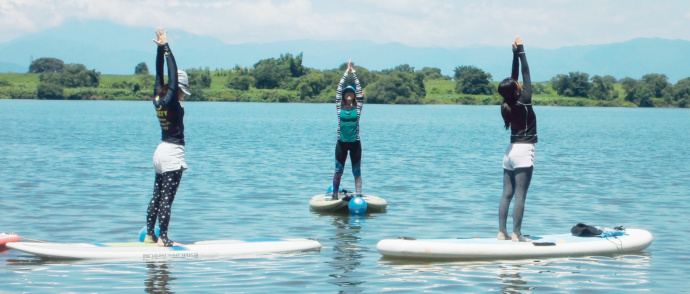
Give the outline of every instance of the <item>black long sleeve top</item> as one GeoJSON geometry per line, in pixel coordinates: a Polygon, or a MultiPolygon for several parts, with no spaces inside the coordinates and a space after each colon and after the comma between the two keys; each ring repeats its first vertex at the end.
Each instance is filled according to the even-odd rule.
{"type": "Polygon", "coordinates": [[[168,45],[158,46],[156,61],[156,78],[154,88],[154,98],[153,103],[160,123],[162,134],[162,141],[181,145],[185,145],[184,134],[184,125],[183,121],[184,113],[184,109],[178,99],[178,91],[181,91],[178,85],[177,68],[174,57],[168,45]],[[164,83],[164,76],[163,72],[164,66],[163,62],[164,56],[166,60],[168,69],[168,91],[164,97],[158,97],[158,87],[164,83]]]}
{"type": "Polygon", "coordinates": [[[511,108],[511,143],[538,143],[537,130],[537,120],[532,105],[532,92],[531,81],[528,64],[526,58],[523,45],[518,45],[514,51],[512,67],[511,78],[517,81],[519,77],[520,63],[523,82],[522,84],[521,95],[516,105],[511,108]]]}

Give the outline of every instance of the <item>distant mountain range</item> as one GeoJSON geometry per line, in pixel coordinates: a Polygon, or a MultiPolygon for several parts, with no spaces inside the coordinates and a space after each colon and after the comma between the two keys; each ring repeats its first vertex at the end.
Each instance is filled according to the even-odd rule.
{"type": "MultiPolygon", "coordinates": [[[[453,75],[453,68],[462,65],[472,65],[492,74],[494,81],[509,76],[512,56],[510,46],[473,46],[457,48],[423,47],[412,47],[398,43],[378,44],[368,41],[321,41],[307,40],[267,43],[227,44],[215,38],[174,30],[169,32],[170,42],[180,68],[231,68],[238,64],[242,66],[250,66],[262,59],[276,57],[283,53],[304,54],[304,66],[317,69],[333,69],[351,58],[357,64],[371,70],[380,70],[404,64],[408,64],[418,69],[425,67],[438,67],[446,75],[453,75]]],[[[135,66],[143,60],[153,72],[155,55],[154,28],[124,26],[104,21],[78,21],[74,20],[58,27],[18,38],[6,43],[0,43],[0,72],[26,72],[32,60],[42,57],[53,57],[61,59],[67,63],[81,63],[104,74],[133,74],[135,66]]],[[[648,73],[665,73],[672,83],[690,76],[690,41],[648,38],[609,44],[565,47],[554,49],[545,49],[525,46],[534,81],[546,81],[556,75],[576,71],[585,72],[591,75],[611,75],[617,78],[630,77],[637,79],[648,73]]]]}

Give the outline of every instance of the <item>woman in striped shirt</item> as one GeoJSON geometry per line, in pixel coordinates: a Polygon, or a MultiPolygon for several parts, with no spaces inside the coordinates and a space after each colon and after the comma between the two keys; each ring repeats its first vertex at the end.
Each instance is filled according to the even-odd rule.
{"type": "Polygon", "coordinates": [[[352,61],[350,59],[346,70],[337,87],[336,100],[336,105],[338,121],[338,134],[335,154],[336,164],[335,173],[333,179],[333,192],[332,199],[337,201],[340,182],[341,178],[344,172],[344,167],[349,151],[352,167],[352,171],[355,179],[356,195],[361,197],[362,193],[362,184],[360,164],[362,151],[359,134],[359,122],[361,114],[363,102],[363,96],[361,86],[356,74],[352,61]],[[350,86],[344,87],[347,78],[351,72],[354,82],[354,87],[350,86]]]}

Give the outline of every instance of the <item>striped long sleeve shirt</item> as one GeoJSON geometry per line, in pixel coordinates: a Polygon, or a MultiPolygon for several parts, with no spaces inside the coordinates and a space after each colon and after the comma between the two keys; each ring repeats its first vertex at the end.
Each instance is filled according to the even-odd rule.
{"type": "MultiPolygon", "coordinates": [[[[361,85],[359,80],[354,70],[353,69],[352,73],[355,84],[355,98],[356,102],[355,104],[357,113],[356,124],[356,141],[360,141],[359,132],[359,123],[361,115],[363,103],[363,95],[361,85]]],[[[337,87],[336,100],[336,105],[338,121],[338,129],[337,133],[338,135],[337,139],[341,142],[341,126],[342,122],[341,115],[341,110],[343,110],[342,99],[343,101],[343,89],[345,85],[346,80],[349,74],[346,70],[337,87]]]]}

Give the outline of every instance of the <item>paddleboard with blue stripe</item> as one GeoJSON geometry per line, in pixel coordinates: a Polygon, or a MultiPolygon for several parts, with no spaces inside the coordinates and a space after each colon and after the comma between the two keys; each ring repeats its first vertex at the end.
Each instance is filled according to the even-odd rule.
{"type": "Polygon", "coordinates": [[[237,257],[251,255],[319,250],[322,246],[317,240],[301,238],[291,238],[287,239],[264,239],[199,241],[174,247],[159,247],[154,243],[51,243],[25,242],[9,243],[6,247],[45,258],[70,259],[87,259],[140,260],[161,260],[182,258],[187,259],[200,259],[230,257],[237,257]]]}

